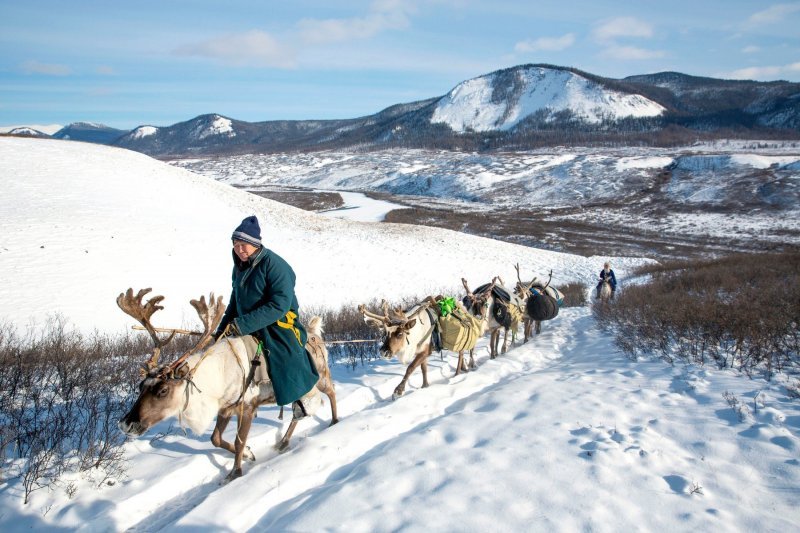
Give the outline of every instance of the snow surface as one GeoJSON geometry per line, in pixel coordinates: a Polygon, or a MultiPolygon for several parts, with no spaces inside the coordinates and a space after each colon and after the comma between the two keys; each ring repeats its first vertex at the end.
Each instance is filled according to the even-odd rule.
{"type": "Polygon", "coordinates": [[[361,193],[347,192],[338,192],[345,204],[341,207],[319,212],[325,216],[363,222],[380,222],[384,220],[387,213],[393,210],[406,208],[406,206],[385,201],[372,199],[361,193]]]}
{"type": "Polygon", "coordinates": [[[730,141],[675,148],[551,148],[528,152],[484,154],[418,150],[387,150],[364,153],[329,152],[286,154],[257,154],[172,161],[173,164],[230,184],[252,187],[281,185],[334,190],[376,191],[416,196],[416,201],[436,203],[470,212],[521,207],[525,209],[585,206],[613,202],[628,204],[625,211],[586,207],[579,213],[566,215],[562,218],[600,226],[615,221],[629,227],[678,237],[728,235],[735,226],[737,240],[753,240],[800,244],[800,150],[797,142],[730,141]],[[669,200],[699,210],[687,215],[679,210],[648,214],[644,208],[657,206],[661,198],[643,204],[642,191],[656,189],[669,200]],[[726,208],[731,212],[719,215],[719,207],[726,208]]]}
{"type": "MultiPolygon", "coordinates": [[[[187,302],[209,292],[228,295],[231,263],[230,234],[243,218],[254,213],[260,218],[264,243],[288,260],[297,274],[300,305],[338,307],[372,299],[392,288],[391,297],[422,296],[448,288],[459,289],[461,277],[485,281],[496,275],[515,280],[514,263],[540,278],[553,268],[555,284],[577,281],[590,282],[603,258],[588,258],[539,250],[441,229],[407,225],[358,223],[317,215],[262,198],[134,152],[103,146],[45,140],[5,138],[0,140],[0,178],[4,193],[0,198],[0,214],[5,229],[0,237],[0,276],[15,283],[0,285],[0,318],[22,326],[33,320],[40,325],[48,315],[59,312],[80,328],[107,330],[129,324],[129,320],[116,306],[115,297],[129,287],[150,287],[167,297],[165,308],[154,321],[174,327],[195,317],[187,302]],[[375,276],[353,276],[354,266],[375,276]],[[37,287],[37,291],[18,291],[19,287],[37,287]]],[[[642,263],[642,259],[614,258],[615,267],[620,272],[642,263]]]]}
{"type": "MultiPolygon", "coordinates": [[[[544,325],[541,335],[489,361],[484,338],[478,346],[478,370],[454,378],[454,355],[430,358],[430,387],[422,390],[420,373],[413,374],[403,398],[389,400],[405,369],[395,361],[381,361],[354,368],[333,364],[341,422],[327,429],[328,407],[298,425],[289,452],[278,455],[272,447],[288,421],[277,421],[275,408],[260,408],[248,441],[258,460],[245,465],[245,477],[220,486],[233,461],[229,453],[211,448],[209,433],[185,436],[167,421],[125,445],[130,477],[99,488],[87,480],[75,479],[76,493],[69,499],[63,490],[33,492],[30,504],[22,506],[19,479],[0,481],[0,519],[3,531],[336,531],[349,532],[420,531],[795,531],[800,517],[800,408],[780,385],[708,368],[671,367],[659,362],[633,362],[621,356],[593,321],[589,308],[571,308],[544,325]],[[740,420],[721,395],[727,390],[745,404],[740,420]]],[[[0,291],[0,314],[16,324],[57,309],[77,324],[116,329],[131,324],[112,302],[122,288],[150,285],[167,294],[166,311],[188,306],[188,299],[212,289],[228,294],[230,231],[244,215],[258,214],[265,241],[295,266],[302,305],[340,305],[350,297],[397,297],[452,283],[464,275],[475,285],[498,273],[512,278],[512,261],[540,274],[553,267],[559,283],[575,278],[589,283],[602,259],[544,252],[451,232],[401,225],[348,222],[302,212],[124,150],[82,143],[0,138],[1,219],[0,274],[5,281],[0,291]]],[[[642,260],[613,258],[624,291],[626,272],[642,260]]],[[[173,314],[162,323],[176,325],[173,314]]]]}
{"type": "Polygon", "coordinates": [[[431,119],[431,123],[444,123],[457,132],[473,131],[509,130],[531,115],[544,110],[551,115],[568,109],[578,118],[589,123],[598,123],[606,118],[615,119],[630,117],[650,117],[659,115],[665,111],[663,106],[640,95],[623,93],[605,88],[599,84],[569,71],[537,67],[515,71],[515,85],[520,87],[520,94],[510,98],[494,98],[495,80],[500,74],[495,73],[462,82],[438,102],[431,119]]]}

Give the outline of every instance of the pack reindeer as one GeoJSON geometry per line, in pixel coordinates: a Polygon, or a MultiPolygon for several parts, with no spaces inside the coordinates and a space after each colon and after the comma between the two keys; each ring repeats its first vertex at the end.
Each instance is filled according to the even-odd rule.
{"type": "Polygon", "coordinates": [[[358,309],[364,317],[365,322],[369,325],[381,328],[383,335],[382,343],[379,352],[383,358],[388,359],[395,357],[404,364],[411,359],[403,378],[393,392],[393,400],[403,395],[407,381],[417,367],[421,368],[423,379],[422,388],[429,387],[427,375],[428,364],[427,359],[433,352],[432,336],[436,322],[435,314],[429,310],[429,302],[424,302],[417,305],[405,312],[399,308],[392,310],[393,317],[389,315],[389,304],[384,300],[382,304],[383,315],[378,315],[367,310],[364,304],[359,305],[358,309]]]}
{"type": "Polygon", "coordinates": [[[500,353],[506,353],[509,346],[509,330],[514,331],[518,325],[515,321],[508,307],[514,302],[506,302],[496,296],[494,288],[498,287],[510,295],[510,292],[499,284],[500,278],[496,275],[491,283],[480,286],[474,293],[470,290],[466,279],[462,278],[462,283],[466,291],[466,295],[463,301],[465,307],[477,316],[481,316],[485,307],[488,321],[487,328],[490,333],[490,358],[495,359],[498,354],[500,331],[504,331],[503,342],[500,353]]]}
{"type": "MultiPolygon", "coordinates": [[[[206,349],[212,338],[212,334],[221,321],[225,308],[221,297],[215,299],[212,292],[207,303],[205,297],[190,301],[203,323],[203,332],[195,345],[171,364],[159,364],[160,350],[172,339],[174,332],[165,339],[160,338],[151,322],[152,315],[163,307],[159,304],[165,297],[156,295],[143,304],[143,298],[151,289],[141,289],[134,297],[132,288],[118,296],[117,303],[122,310],[140,323],[150,335],[155,345],[153,354],[142,369],[143,378],[139,385],[140,393],[130,411],[118,421],[118,426],[128,436],[139,436],[160,421],[174,416],[178,417],[181,423],[198,435],[206,430],[216,415],[216,423],[210,440],[215,446],[230,451],[235,455],[233,468],[225,480],[229,481],[242,475],[242,458],[254,461],[255,457],[246,445],[247,437],[258,406],[275,403],[275,396],[271,381],[249,385],[250,361],[243,337],[225,337],[206,349]],[[224,441],[223,433],[234,414],[238,421],[235,443],[224,441]]],[[[313,317],[309,323],[307,348],[312,355],[320,377],[315,389],[305,397],[316,396],[318,390],[326,394],[331,402],[332,425],[338,421],[334,388],[327,362],[328,355],[321,337],[322,323],[320,317],[313,317]]],[[[280,451],[286,449],[298,421],[294,418],[277,446],[280,451]]]]}
{"type": "Polygon", "coordinates": [[[558,313],[558,308],[556,302],[545,292],[552,278],[552,270],[547,283],[543,285],[538,281],[535,275],[530,282],[523,282],[521,278],[519,263],[515,265],[518,281],[515,287],[515,295],[524,302],[524,313],[523,317],[524,326],[523,330],[524,338],[523,343],[526,343],[535,331],[536,336],[541,333],[541,323],[543,319],[549,319],[555,317],[558,313]],[[534,297],[543,299],[534,306],[534,297]]]}

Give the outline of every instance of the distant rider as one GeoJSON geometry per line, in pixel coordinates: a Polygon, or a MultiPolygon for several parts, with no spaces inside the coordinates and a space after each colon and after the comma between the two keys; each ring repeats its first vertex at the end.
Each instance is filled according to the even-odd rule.
{"type": "Polygon", "coordinates": [[[616,278],[614,272],[610,267],[610,263],[605,261],[603,268],[600,272],[599,279],[598,283],[596,287],[596,298],[600,299],[601,288],[604,281],[608,280],[610,284],[611,290],[611,298],[613,299],[615,294],[617,283],[616,278]]]}

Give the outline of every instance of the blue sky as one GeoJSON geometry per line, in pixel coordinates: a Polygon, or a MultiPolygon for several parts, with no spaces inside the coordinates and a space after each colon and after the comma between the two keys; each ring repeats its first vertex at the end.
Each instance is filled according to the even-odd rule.
{"type": "Polygon", "coordinates": [[[0,125],[67,123],[86,120],[126,129],[145,124],[163,126],[213,112],[245,121],[350,118],[371,114],[389,106],[445,94],[463,80],[517,64],[541,62],[576,67],[598,75],[616,77],[672,70],[694,75],[743,79],[800,81],[800,1],[784,2],[726,0],[552,1],[395,0],[351,1],[140,0],[127,2],[91,0],[0,0],[0,125]]]}

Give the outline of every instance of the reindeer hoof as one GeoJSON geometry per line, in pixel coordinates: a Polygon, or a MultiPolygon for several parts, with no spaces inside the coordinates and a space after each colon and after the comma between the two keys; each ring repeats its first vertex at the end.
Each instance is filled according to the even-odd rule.
{"type": "Polygon", "coordinates": [[[392,396],[392,399],[393,401],[397,399],[403,395],[404,391],[402,390],[395,390],[392,396]]]}
{"type": "Polygon", "coordinates": [[[226,484],[242,476],[243,474],[242,469],[240,468],[234,468],[226,477],[224,481],[223,480],[223,484],[226,484]]]}
{"type": "Polygon", "coordinates": [[[288,450],[289,446],[289,442],[284,440],[281,440],[276,446],[276,448],[279,453],[283,453],[288,450]]]}

